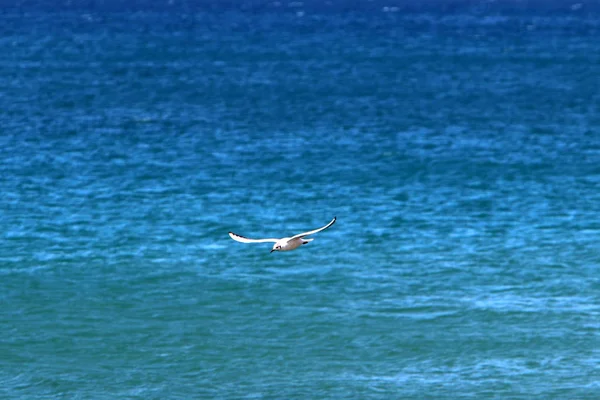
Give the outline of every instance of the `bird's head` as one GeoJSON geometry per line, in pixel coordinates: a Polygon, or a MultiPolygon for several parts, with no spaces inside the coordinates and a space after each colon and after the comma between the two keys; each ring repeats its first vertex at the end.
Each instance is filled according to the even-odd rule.
{"type": "Polygon", "coordinates": [[[271,251],[269,252],[272,253],[274,251],[280,251],[281,249],[281,244],[277,243],[275,243],[271,251]]]}

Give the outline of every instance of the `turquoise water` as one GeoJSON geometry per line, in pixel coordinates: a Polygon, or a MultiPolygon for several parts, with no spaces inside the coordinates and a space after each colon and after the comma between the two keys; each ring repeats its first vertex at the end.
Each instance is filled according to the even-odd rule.
{"type": "Polygon", "coordinates": [[[261,8],[216,8],[211,11],[116,10],[83,9],[8,11],[0,15],[0,342],[0,397],[8,399],[342,398],[405,399],[597,399],[600,394],[600,136],[599,131],[600,19],[589,11],[569,8],[550,14],[533,9],[504,13],[478,8],[458,9],[449,14],[404,12],[375,8],[360,12],[334,4],[325,11],[288,3],[261,8]],[[244,245],[230,240],[228,230],[250,237],[284,236],[325,225],[335,215],[338,222],[297,251],[269,254],[270,244],[244,245]]]}

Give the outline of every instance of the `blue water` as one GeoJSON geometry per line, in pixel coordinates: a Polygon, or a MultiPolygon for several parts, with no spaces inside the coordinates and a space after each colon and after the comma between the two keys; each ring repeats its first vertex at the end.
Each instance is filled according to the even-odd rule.
{"type": "Polygon", "coordinates": [[[367,7],[337,2],[320,6],[302,3],[174,6],[122,8],[108,1],[106,8],[79,3],[60,9],[32,5],[4,10],[0,20],[0,399],[194,399],[198,398],[355,399],[599,399],[600,390],[600,17],[584,3],[554,9],[518,8],[507,11],[490,2],[448,9],[410,10],[377,2],[367,7]],[[252,237],[286,236],[325,225],[335,215],[338,222],[297,251],[269,254],[269,244],[244,245],[230,240],[229,231],[252,237]]]}

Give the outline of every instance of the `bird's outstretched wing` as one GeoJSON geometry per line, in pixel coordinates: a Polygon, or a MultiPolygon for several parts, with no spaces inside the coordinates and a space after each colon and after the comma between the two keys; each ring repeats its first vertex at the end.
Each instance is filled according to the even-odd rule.
{"type": "Polygon", "coordinates": [[[327,224],[326,226],[310,231],[295,235],[289,239],[291,240],[295,239],[300,238],[314,234],[324,230],[328,228],[336,222],[336,217],[334,217],[332,221],[327,224]]]}
{"type": "Polygon", "coordinates": [[[243,243],[261,243],[272,242],[274,243],[278,241],[278,239],[274,239],[270,238],[266,239],[252,239],[241,236],[236,234],[232,232],[229,232],[229,236],[234,240],[243,243]]]}

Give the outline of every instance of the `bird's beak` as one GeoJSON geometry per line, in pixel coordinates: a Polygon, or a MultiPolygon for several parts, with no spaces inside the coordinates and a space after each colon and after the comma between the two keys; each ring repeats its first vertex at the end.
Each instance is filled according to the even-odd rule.
{"type": "Polygon", "coordinates": [[[273,249],[269,252],[272,253],[274,250],[273,249]]]}

